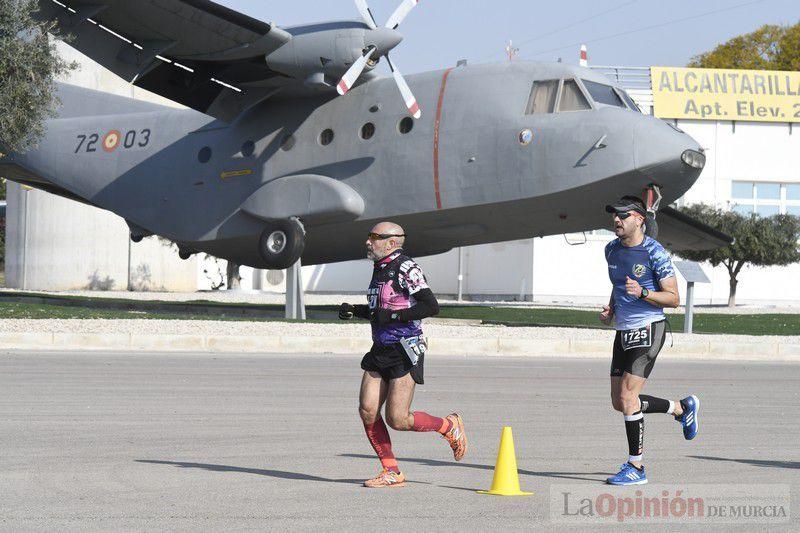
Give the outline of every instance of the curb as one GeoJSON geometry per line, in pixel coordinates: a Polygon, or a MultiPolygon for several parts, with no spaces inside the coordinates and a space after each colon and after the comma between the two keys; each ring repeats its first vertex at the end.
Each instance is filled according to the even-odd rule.
{"type": "MultiPolygon", "coordinates": [[[[97,351],[133,351],[233,353],[313,353],[342,354],[365,353],[371,347],[371,341],[365,337],[262,336],[151,334],[127,333],[110,334],[34,332],[14,333],[0,333],[0,350],[97,351]]],[[[611,346],[608,341],[573,338],[551,339],[479,338],[455,338],[437,337],[430,339],[430,352],[454,355],[537,357],[568,356],[579,358],[609,358],[611,346]]],[[[666,345],[663,353],[671,359],[686,360],[722,360],[800,362],[800,345],[780,342],[724,342],[710,338],[675,340],[674,346],[666,345]]]]}

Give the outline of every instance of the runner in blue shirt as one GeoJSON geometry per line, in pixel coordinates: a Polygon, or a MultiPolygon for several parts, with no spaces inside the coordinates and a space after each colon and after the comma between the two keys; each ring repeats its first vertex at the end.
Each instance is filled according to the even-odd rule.
{"type": "Polygon", "coordinates": [[[647,480],[642,462],[644,427],[643,413],[665,413],[673,415],[682,425],[685,439],[690,440],[697,434],[699,401],[694,394],[678,402],[641,394],[666,337],[666,322],[663,307],[678,307],[680,301],[673,265],[667,252],[660,243],[645,234],[646,210],[644,203],[636,197],[626,196],[614,204],[606,206],[606,211],[613,214],[614,231],[618,238],[609,243],[605,249],[609,277],[613,285],[610,301],[600,314],[600,320],[605,324],[614,324],[616,331],[610,375],[612,404],[614,409],[623,413],[629,447],[629,458],[616,475],[607,479],[608,484],[619,485],[646,484],[647,480]]]}

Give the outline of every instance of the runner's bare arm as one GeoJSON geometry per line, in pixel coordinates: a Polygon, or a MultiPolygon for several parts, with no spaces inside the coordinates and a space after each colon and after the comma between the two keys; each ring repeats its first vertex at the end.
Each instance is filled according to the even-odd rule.
{"type": "Polygon", "coordinates": [[[603,307],[603,309],[600,314],[599,318],[602,323],[606,325],[609,325],[613,319],[614,315],[614,302],[613,289],[608,304],[608,305],[603,307]]]}
{"type": "MultiPolygon", "coordinates": [[[[642,299],[653,305],[664,308],[674,308],[680,306],[680,300],[678,287],[676,278],[672,275],[659,281],[660,291],[649,291],[648,295],[642,299]]],[[[638,297],[642,292],[641,288],[637,282],[628,278],[626,285],[628,293],[638,297]]]]}

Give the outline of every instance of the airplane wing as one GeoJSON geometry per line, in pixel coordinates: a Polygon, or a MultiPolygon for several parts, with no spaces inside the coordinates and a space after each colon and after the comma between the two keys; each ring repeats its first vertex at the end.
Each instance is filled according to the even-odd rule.
{"type": "Polygon", "coordinates": [[[286,77],[269,69],[263,57],[290,41],[291,35],[274,25],[250,17],[207,0],[39,0],[40,10],[35,16],[41,20],[54,20],[63,34],[71,35],[70,45],[129,82],[174,101],[217,118],[229,121],[246,108],[271,95],[281,84],[251,83],[286,77]],[[239,84],[250,84],[247,89],[239,88],[239,84]]]}
{"type": "Polygon", "coordinates": [[[658,225],[658,233],[657,240],[670,250],[708,250],[730,245],[734,240],[731,236],[719,231],[697,219],[690,217],[670,207],[662,207],[658,212],[656,220],[658,225]]]}

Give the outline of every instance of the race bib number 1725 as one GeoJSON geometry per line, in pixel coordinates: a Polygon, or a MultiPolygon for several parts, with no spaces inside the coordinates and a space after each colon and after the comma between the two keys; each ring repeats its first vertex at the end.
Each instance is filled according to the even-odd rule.
{"type": "Polygon", "coordinates": [[[648,347],[652,346],[651,324],[644,327],[621,331],[621,342],[623,350],[627,350],[639,347],[648,347]]]}

